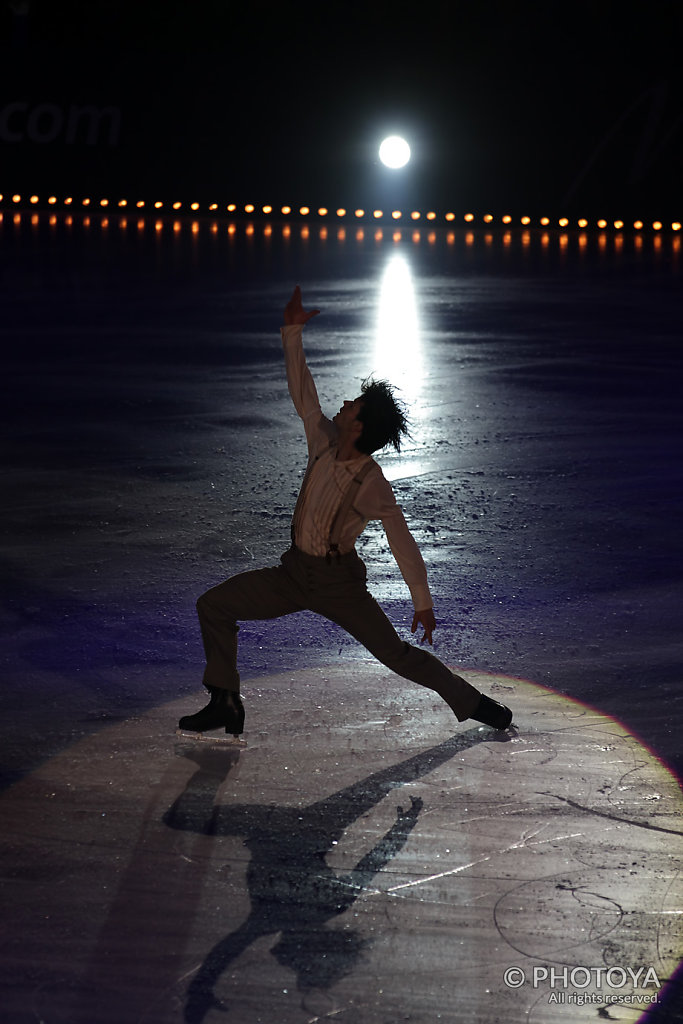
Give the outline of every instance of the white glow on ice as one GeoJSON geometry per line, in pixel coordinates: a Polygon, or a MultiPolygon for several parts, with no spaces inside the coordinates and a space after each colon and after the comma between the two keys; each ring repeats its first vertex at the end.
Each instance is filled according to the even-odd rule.
{"type": "Polygon", "coordinates": [[[379,157],[383,164],[389,168],[393,169],[397,169],[406,165],[410,159],[411,153],[410,147],[406,140],[399,136],[391,136],[384,139],[379,148],[379,157]]]}
{"type": "Polygon", "coordinates": [[[377,377],[386,379],[400,389],[400,397],[409,405],[414,420],[416,411],[415,404],[421,393],[423,374],[423,360],[414,285],[410,265],[402,254],[395,254],[390,257],[383,274],[380,287],[376,339],[373,363],[373,374],[377,377]]]}

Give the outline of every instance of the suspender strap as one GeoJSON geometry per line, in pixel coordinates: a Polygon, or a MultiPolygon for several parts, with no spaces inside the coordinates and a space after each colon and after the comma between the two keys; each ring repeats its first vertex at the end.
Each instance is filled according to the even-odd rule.
{"type": "Polygon", "coordinates": [[[334,553],[339,559],[340,553],[338,547],[344,525],[349,511],[355,499],[362,482],[375,463],[369,458],[359,469],[347,488],[330,528],[329,543],[326,559],[330,561],[334,553]]]}
{"type": "Polygon", "coordinates": [[[292,544],[295,544],[296,533],[305,503],[308,481],[313,467],[324,452],[334,447],[334,442],[331,442],[328,448],[318,453],[308,465],[304,475],[297,500],[292,518],[290,531],[292,544]]]}
{"type": "Polygon", "coordinates": [[[305,493],[307,486],[308,480],[312,467],[320,456],[316,456],[313,462],[309,464],[304,475],[292,518],[291,523],[291,536],[292,546],[295,542],[296,531],[298,527],[305,500],[305,493]]]}

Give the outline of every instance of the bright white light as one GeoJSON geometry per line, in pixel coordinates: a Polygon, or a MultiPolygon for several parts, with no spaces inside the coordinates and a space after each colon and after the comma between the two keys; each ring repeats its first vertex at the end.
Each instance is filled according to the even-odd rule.
{"type": "Polygon", "coordinates": [[[410,265],[402,254],[395,254],[390,257],[381,279],[373,369],[377,376],[386,378],[401,389],[404,399],[411,405],[418,399],[422,384],[422,356],[416,298],[410,265]]]}
{"type": "MultiPolygon", "coordinates": [[[[398,388],[398,397],[407,405],[413,429],[419,434],[424,424],[423,395],[425,384],[425,370],[415,289],[410,264],[402,253],[393,253],[385,266],[380,284],[374,352],[370,366],[374,378],[385,379],[398,388]]],[[[425,471],[423,465],[417,465],[412,458],[405,456],[399,460],[386,457],[383,463],[383,471],[388,480],[425,471]]]]}
{"type": "Polygon", "coordinates": [[[385,166],[393,169],[397,169],[406,165],[410,158],[411,154],[410,147],[404,138],[397,136],[391,136],[384,139],[379,148],[379,155],[380,159],[385,166]]]}

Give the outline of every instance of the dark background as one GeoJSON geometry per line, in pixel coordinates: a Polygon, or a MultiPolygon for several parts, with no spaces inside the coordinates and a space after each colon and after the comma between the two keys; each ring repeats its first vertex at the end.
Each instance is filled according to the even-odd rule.
{"type": "Polygon", "coordinates": [[[5,2],[0,9],[0,192],[106,192],[197,201],[349,205],[377,203],[492,213],[680,218],[680,183],[683,166],[681,59],[683,9],[679,3],[474,3],[444,2],[300,3],[150,2],[5,2]],[[377,162],[378,141],[389,131],[406,134],[415,157],[403,172],[387,172],[377,162]]]}

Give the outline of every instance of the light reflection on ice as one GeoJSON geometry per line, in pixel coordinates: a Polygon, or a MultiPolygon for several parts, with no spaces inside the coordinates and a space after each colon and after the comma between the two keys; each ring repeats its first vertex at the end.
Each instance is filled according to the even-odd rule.
{"type": "Polygon", "coordinates": [[[402,391],[400,396],[410,409],[412,422],[416,424],[418,410],[417,403],[421,395],[424,374],[423,357],[414,287],[410,264],[402,253],[394,253],[388,261],[381,280],[375,346],[372,365],[374,375],[388,380],[402,391]]]}
{"type": "Polygon", "coordinates": [[[424,461],[419,459],[414,459],[410,457],[405,457],[397,461],[385,458],[379,458],[384,475],[390,482],[394,482],[403,479],[409,480],[424,474],[424,461]]]}

